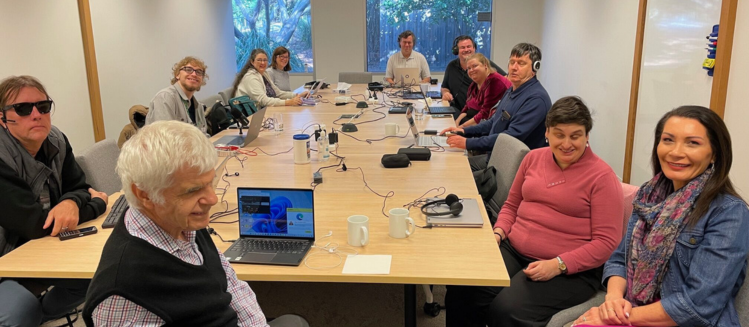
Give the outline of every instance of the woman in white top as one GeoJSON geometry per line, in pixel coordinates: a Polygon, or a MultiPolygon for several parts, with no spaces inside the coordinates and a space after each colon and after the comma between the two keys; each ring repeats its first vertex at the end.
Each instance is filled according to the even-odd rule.
{"type": "Polygon", "coordinates": [[[268,58],[265,51],[259,48],[252,51],[249,59],[235,79],[233,90],[234,97],[246,95],[255,102],[259,109],[270,106],[282,106],[301,105],[302,102],[300,96],[305,96],[308,92],[306,91],[300,94],[294,94],[293,92],[283,91],[273,84],[267,72],[268,64],[268,58]]]}
{"type": "Polygon", "coordinates": [[[284,91],[291,91],[289,76],[289,71],[291,71],[290,58],[290,52],[285,46],[278,46],[273,52],[271,63],[271,68],[267,69],[273,83],[280,89],[284,91]]]}

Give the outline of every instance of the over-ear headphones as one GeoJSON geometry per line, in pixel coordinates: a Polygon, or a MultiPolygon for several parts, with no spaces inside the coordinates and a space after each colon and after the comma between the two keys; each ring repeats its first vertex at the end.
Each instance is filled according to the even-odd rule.
{"type": "Polygon", "coordinates": [[[453,42],[452,51],[453,55],[458,55],[459,53],[458,43],[461,41],[466,40],[470,40],[473,44],[475,50],[476,48],[476,42],[470,36],[466,35],[462,35],[457,37],[456,37],[453,42]]]}
{"type": "Polygon", "coordinates": [[[533,72],[537,72],[540,68],[541,66],[541,62],[539,61],[535,61],[532,66],[532,68],[533,72]]]}
{"type": "Polygon", "coordinates": [[[448,215],[457,216],[462,212],[463,206],[458,196],[454,194],[448,194],[445,199],[442,199],[425,203],[421,208],[421,212],[426,216],[444,216],[448,215]],[[431,210],[429,211],[427,210],[443,204],[449,206],[449,211],[437,211],[431,210]]]}

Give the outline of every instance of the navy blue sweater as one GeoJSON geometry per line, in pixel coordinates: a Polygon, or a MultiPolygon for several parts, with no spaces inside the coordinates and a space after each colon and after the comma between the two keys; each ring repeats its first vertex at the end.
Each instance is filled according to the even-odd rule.
{"type": "Polygon", "coordinates": [[[545,146],[545,120],[552,103],[548,94],[535,76],[517,88],[509,90],[505,93],[495,113],[491,118],[476,125],[464,128],[466,139],[466,149],[471,150],[489,151],[488,160],[497,137],[501,133],[505,133],[514,137],[523,142],[531,149],[539,148],[545,146]],[[510,118],[506,118],[508,113],[510,118]]]}

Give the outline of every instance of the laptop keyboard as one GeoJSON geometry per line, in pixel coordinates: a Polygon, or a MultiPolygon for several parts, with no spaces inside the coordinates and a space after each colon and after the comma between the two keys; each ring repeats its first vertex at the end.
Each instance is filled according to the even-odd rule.
{"type": "Polygon", "coordinates": [[[443,136],[423,135],[424,136],[419,136],[418,141],[418,145],[424,147],[436,146],[435,145],[435,143],[443,147],[449,147],[449,146],[446,141],[447,137],[443,136]]]}
{"type": "Polygon", "coordinates": [[[306,246],[310,242],[302,240],[298,241],[294,240],[279,240],[257,239],[251,239],[246,238],[237,240],[227,251],[233,251],[245,253],[251,252],[260,253],[283,253],[298,254],[305,250],[306,246]]]}
{"type": "Polygon", "coordinates": [[[455,112],[455,109],[451,107],[437,106],[433,107],[430,107],[429,110],[430,114],[451,114],[455,112]]]}

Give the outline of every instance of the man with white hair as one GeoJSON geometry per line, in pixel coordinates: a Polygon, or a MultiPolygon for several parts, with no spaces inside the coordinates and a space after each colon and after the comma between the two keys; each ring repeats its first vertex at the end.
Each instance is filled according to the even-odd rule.
{"type": "MultiPolygon", "coordinates": [[[[218,202],[212,184],[217,158],[216,151],[202,132],[192,125],[175,121],[160,121],[146,126],[123,145],[116,168],[122,182],[123,190],[130,207],[123,219],[118,222],[104,247],[100,263],[89,288],[83,316],[87,326],[268,326],[266,319],[257,302],[255,294],[246,283],[239,280],[231,266],[215,245],[206,229],[210,220],[209,210],[218,202]]],[[[309,326],[301,317],[286,315],[271,322],[270,326],[309,326]]]]}

